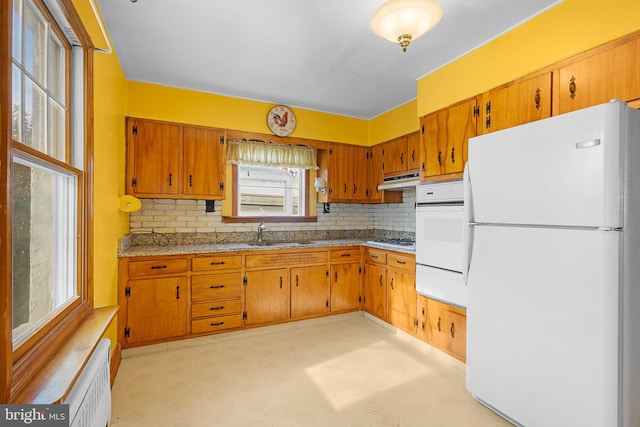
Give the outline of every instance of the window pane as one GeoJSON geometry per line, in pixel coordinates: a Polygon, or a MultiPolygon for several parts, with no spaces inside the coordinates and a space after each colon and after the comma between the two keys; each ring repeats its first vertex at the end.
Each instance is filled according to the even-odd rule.
{"type": "Polygon", "coordinates": [[[21,80],[21,71],[14,65],[12,68],[12,138],[17,141],[22,141],[22,103],[21,80]]]}
{"type": "Polygon", "coordinates": [[[65,50],[55,33],[52,32],[49,40],[49,72],[48,89],[51,95],[55,97],[60,102],[65,103],[65,62],[64,58],[65,50]]]}
{"type": "Polygon", "coordinates": [[[77,178],[65,172],[53,170],[29,161],[14,156],[12,180],[13,201],[12,220],[12,255],[13,341],[14,345],[27,336],[50,318],[62,307],[77,295],[76,280],[76,270],[77,178]]]}
{"type": "Polygon", "coordinates": [[[304,171],[300,169],[269,167],[260,167],[238,166],[238,215],[243,216],[293,216],[304,215],[300,207],[304,187],[303,183],[304,171]]]}
{"type": "Polygon", "coordinates": [[[50,113],[49,121],[51,134],[50,133],[51,149],[51,155],[61,161],[65,161],[65,152],[66,154],[65,145],[65,110],[54,101],[51,99],[49,111],[50,113]]]}
{"type": "Polygon", "coordinates": [[[28,78],[25,76],[25,92],[24,115],[24,130],[23,143],[40,151],[48,154],[46,140],[46,94],[28,78]]]}
{"type": "Polygon", "coordinates": [[[25,50],[24,67],[29,72],[42,84],[46,84],[46,56],[47,30],[46,23],[37,9],[30,1],[26,1],[25,8],[25,50]]]}
{"type": "Polygon", "coordinates": [[[21,46],[22,33],[22,29],[21,0],[14,0],[13,3],[12,42],[12,55],[17,61],[21,61],[22,57],[21,46]]]}

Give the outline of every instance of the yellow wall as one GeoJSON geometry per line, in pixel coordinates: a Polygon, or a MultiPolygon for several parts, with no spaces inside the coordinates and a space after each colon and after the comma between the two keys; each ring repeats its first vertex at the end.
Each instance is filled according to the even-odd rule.
{"type": "MultiPolygon", "coordinates": [[[[129,215],[118,211],[118,199],[124,192],[125,133],[124,122],[126,103],[126,80],[116,54],[109,54],[94,52],[94,238],[94,306],[99,307],[117,304],[117,240],[129,232],[129,215]]],[[[74,4],[96,47],[105,48],[107,44],[102,35],[88,0],[74,0],[74,4]]],[[[112,341],[112,347],[117,341],[115,321],[106,334],[112,341]]]]}
{"type": "Polygon", "coordinates": [[[390,111],[380,115],[370,120],[368,128],[368,145],[374,145],[381,142],[387,141],[396,137],[413,132],[419,129],[420,123],[419,117],[417,113],[417,101],[415,99],[390,111]]]}
{"type": "Polygon", "coordinates": [[[636,0],[564,0],[563,2],[493,41],[419,80],[417,92],[418,98],[417,112],[419,117],[500,85],[574,55],[640,29],[640,1],[636,0]]]}
{"type": "MultiPolygon", "coordinates": [[[[128,81],[128,100],[127,115],[131,116],[224,128],[264,133],[270,133],[266,123],[267,112],[276,104],[266,103],[165,86],[134,81],[128,81]]],[[[296,137],[348,143],[367,146],[367,121],[359,119],[324,113],[292,107],[297,122],[295,131],[291,135],[296,137]]]]}

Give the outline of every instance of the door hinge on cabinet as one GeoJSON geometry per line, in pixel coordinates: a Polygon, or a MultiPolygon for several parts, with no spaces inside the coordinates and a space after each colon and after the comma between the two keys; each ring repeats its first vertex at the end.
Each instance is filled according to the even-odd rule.
{"type": "Polygon", "coordinates": [[[489,115],[486,119],[485,124],[485,128],[488,129],[490,128],[491,124],[491,119],[489,115]]]}
{"type": "Polygon", "coordinates": [[[243,284],[244,286],[248,285],[248,277],[244,276],[246,277],[243,277],[243,284]]]}
{"type": "Polygon", "coordinates": [[[219,141],[221,145],[224,145],[224,136],[220,136],[219,141]]]}
{"type": "Polygon", "coordinates": [[[224,190],[224,183],[221,182],[219,185],[219,189],[222,190],[224,190]]]}
{"type": "Polygon", "coordinates": [[[130,329],[129,327],[125,327],[124,332],[124,336],[125,338],[129,338],[130,336],[130,329]]]}
{"type": "Polygon", "coordinates": [[[491,103],[490,101],[486,103],[485,108],[486,114],[490,114],[491,112],[491,103]]]}
{"type": "Polygon", "coordinates": [[[125,289],[125,297],[130,297],[131,295],[131,288],[127,286],[125,289]]]}
{"type": "Polygon", "coordinates": [[[247,320],[247,313],[245,310],[242,315],[243,320],[247,320]]]}
{"type": "Polygon", "coordinates": [[[419,325],[418,319],[414,318],[414,327],[417,328],[418,328],[418,323],[419,325]]]}
{"type": "Polygon", "coordinates": [[[133,135],[137,135],[138,131],[138,130],[137,126],[133,126],[132,129],[132,133],[133,135]]]}
{"type": "Polygon", "coordinates": [[[326,308],[329,308],[329,300],[326,300],[326,308]]]}
{"type": "Polygon", "coordinates": [[[362,267],[359,267],[358,273],[361,274],[362,274],[362,267]]]}
{"type": "Polygon", "coordinates": [[[132,187],[136,187],[137,185],[137,178],[132,178],[132,184],[131,182],[132,187]]]}
{"type": "Polygon", "coordinates": [[[424,135],[425,128],[423,124],[421,127],[421,133],[424,135]]]}
{"type": "Polygon", "coordinates": [[[358,302],[361,303],[362,303],[362,296],[359,296],[358,298],[358,302]]]}
{"type": "Polygon", "coordinates": [[[480,114],[480,108],[477,104],[473,109],[473,117],[478,117],[480,114]]]}

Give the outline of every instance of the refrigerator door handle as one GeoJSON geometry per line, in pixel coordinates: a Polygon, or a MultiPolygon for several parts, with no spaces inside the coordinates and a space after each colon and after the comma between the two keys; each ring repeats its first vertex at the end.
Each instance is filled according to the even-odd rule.
{"type": "Polygon", "coordinates": [[[473,240],[473,231],[472,218],[473,212],[472,193],[469,168],[469,164],[468,161],[464,168],[463,183],[464,194],[463,217],[463,243],[462,247],[463,251],[463,260],[462,265],[463,281],[466,287],[470,264],[473,240]]]}

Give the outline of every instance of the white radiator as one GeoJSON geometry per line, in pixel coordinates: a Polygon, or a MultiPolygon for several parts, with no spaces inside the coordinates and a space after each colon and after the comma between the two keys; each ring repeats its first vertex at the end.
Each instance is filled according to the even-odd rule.
{"type": "Polygon", "coordinates": [[[64,403],[69,404],[70,427],[103,427],[108,425],[111,415],[110,365],[110,340],[102,338],[64,403]]]}

